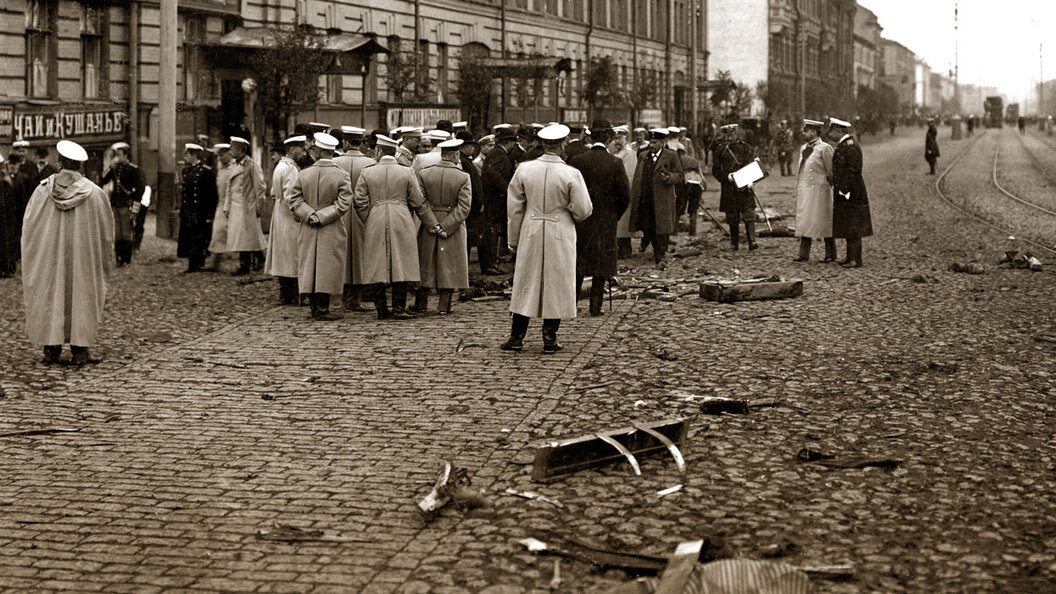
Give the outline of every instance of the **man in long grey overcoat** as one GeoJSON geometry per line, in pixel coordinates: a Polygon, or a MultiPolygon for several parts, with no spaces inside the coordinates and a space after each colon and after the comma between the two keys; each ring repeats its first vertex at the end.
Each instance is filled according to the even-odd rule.
{"type": "Polygon", "coordinates": [[[341,219],[351,206],[353,195],[349,175],[332,161],[338,142],[332,135],[320,132],[314,135],[315,163],[296,177],[290,197],[290,204],[296,218],[301,222],[298,240],[298,282],[300,293],[309,294],[312,317],[321,320],[332,320],[341,317],[329,311],[331,295],[342,295],[347,261],[347,230],[341,219]]]}
{"type": "Polygon", "coordinates": [[[426,227],[420,227],[418,237],[419,261],[421,272],[420,286],[415,305],[415,311],[424,312],[428,310],[428,292],[432,289],[437,290],[439,297],[439,314],[451,314],[451,299],[454,290],[469,287],[467,234],[465,222],[472,208],[472,191],[470,174],[459,168],[460,157],[459,148],[465,141],[455,139],[442,142],[437,146],[441,151],[441,161],[420,171],[419,176],[424,195],[441,229],[431,235],[426,227]]]}
{"type": "Polygon", "coordinates": [[[586,219],[593,210],[586,185],[580,172],[565,163],[560,155],[569,130],[565,125],[555,124],[540,130],[539,137],[543,144],[544,154],[518,166],[509,185],[507,206],[509,247],[517,252],[510,310],[513,314],[511,337],[499,347],[504,350],[521,351],[531,316],[543,318],[543,353],[552,354],[561,349],[556,336],[562,318],[574,318],[576,314],[576,222],[586,219]]]}
{"type": "Polygon", "coordinates": [[[808,261],[813,238],[823,238],[825,249],[824,263],[836,260],[835,240],[832,236],[832,215],[833,151],[832,147],[820,139],[823,122],[808,119],[804,121],[803,132],[806,142],[800,149],[796,196],[796,224],[795,235],[800,238],[799,253],[795,261],[802,262],[808,261]]]}

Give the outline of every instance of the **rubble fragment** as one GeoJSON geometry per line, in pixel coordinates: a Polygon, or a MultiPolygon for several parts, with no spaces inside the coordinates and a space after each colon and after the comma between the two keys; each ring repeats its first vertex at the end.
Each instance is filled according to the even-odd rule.
{"type": "Polygon", "coordinates": [[[723,413],[732,414],[747,414],[749,411],[749,402],[742,400],[737,400],[720,396],[707,396],[702,399],[701,408],[701,413],[712,415],[718,415],[723,413]]]}
{"type": "Polygon", "coordinates": [[[977,263],[965,263],[955,262],[948,265],[948,270],[952,272],[976,275],[984,274],[986,271],[982,265],[977,263]]]}
{"type": "MultiPolygon", "coordinates": [[[[657,434],[661,435],[677,450],[683,448],[688,429],[688,419],[676,418],[556,441],[536,446],[532,477],[535,481],[549,481],[585,469],[598,467],[629,459],[627,453],[637,461],[632,466],[636,466],[638,457],[662,452],[666,450],[671,451],[671,447],[658,438],[657,434]],[[619,445],[627,454],[614,447],[613,442],[619,445]]],[[[679,464],[680,453],[675,463],[679,464]]]]}
{"type": "Polygon", "coordinates": [[[775,276],[761,278],[707,281],[700,284],[700,296],[706,300],[728,303],[728,302],[793,298],[803,295],[803,281],[799,279],[790,279],[786,280],[775,276]]]}

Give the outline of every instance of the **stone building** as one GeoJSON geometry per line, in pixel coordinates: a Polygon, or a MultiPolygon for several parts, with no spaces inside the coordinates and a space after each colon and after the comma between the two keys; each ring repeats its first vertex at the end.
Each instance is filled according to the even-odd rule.
{"type": "Polygon", "coordinates": [[[896,93],[899,99],[899,111],[901,116],[909,116],[915,113],[917,91],[916,86],[916,73],[917,58],[913,52],[897,41],[881,38],[881,69],[879,81],[891,87],[896,93]]]}
{"type": "MultiPolygon", "coordinates": [[[[471,120],[477,130],[502,121],[586,121],[593,115],[648,124],[690,124],[693,83],[706,80],[704,0],[263,0],[178,0],[177,147],[204,132],[213,142],[237,132],[251,136],[257,157],[296,120],[388,128],[400,124],[431,125],[438,119],[471,120]],[[249,56],[274,50],[268,31],[296,27],[312,33],[331,60],[319,81],[320,105],[279,127],[263,121],[249,56]],[[611,67],[600,78],[623,93],[617,98],[602,92],[593,106],[584,99],[591,61],[606,56],[611,67]],[[465,58],[480,67],[470,95],[460,87],[460,65],[465,58]]],[[[156,2],[112,2],[108,0],[0,0],[0,147],[20,138],[48,146],[65,137],[83,143],[93,158],[88,171],[98,171],[104,149],[117,139],[132,142],[137,159],[152,179],[156,170],[160,11],[156,2]]]]}
{"type": "Polygon", "coordinates": [[[881,35],[883,29],[874,13],[865,7],[859,6],[855,14],[854,35],[854,84],[856,96],[858,87],[864,87],[874,90],[878,89],[878,79],[880,71],[881,35]]]}

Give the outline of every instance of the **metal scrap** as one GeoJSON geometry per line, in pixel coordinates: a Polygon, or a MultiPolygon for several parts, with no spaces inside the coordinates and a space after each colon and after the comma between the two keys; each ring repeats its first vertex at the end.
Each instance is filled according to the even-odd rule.
{"type": "Polygon", "coordinates": [[[559,501],[541,494],[529,491],[518,491],[512,488],[508,488],[503,491],[507,494],[531,500],[534,500],[550,504],[559,508],[564,508],[564,505],[559,501]]]}

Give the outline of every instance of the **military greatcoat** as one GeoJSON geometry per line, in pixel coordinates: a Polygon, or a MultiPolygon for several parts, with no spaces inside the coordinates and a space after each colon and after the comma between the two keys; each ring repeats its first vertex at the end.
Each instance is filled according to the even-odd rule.
{"type": "Polygon", "coordinates": [[[218,201],[217,187],[213,170],[201,162],[183,168],[181,179],[180,225],[178,239],[177,257],[190,258],[196,256],[204,257],[207,253],[212,231],[212,223],[218,201]]]}
{"type": "Polygon", "coordinates": [[[420,282],[420,272],[417,239],[417,224],[411,212],[416,211],[426,229],[437,226],[436,218],[422,194],[418,179],[410,168],[402,166],[391,156],[383,156],[377,163],[362,170],[354,192],[354,205],[358,216],[364,223],[364,257],[363,284],[386,284],[398,282],[420,282]]]}
{"type": "Polygon", "coordinates": [[[856,238],[869,236],[873,234],[868,196],[862,175],[863,158],[860,146],[849,136],[844,136],[834,149],[833,160],[834,187],[833,204],[833,237],[842,238],[856,238]]]}
{"type": "Polygon", "coordinates": [[[347,230],[340,218],[351,208],[353,195],[349,175],[330,159],[320,159],[296,177],[290,196],[290,204],[296,217],[302,223],[299,229],[298,254],[299,259],[298,284],[300,293],[326,293],[339,295],[343,293],[347,256],[347,230]],[[312,226],[307,223],[311,214],[318,216],[320,226],[312,226]]]}
{"type": "Polygon", "coordinates": [[[618,271],[617,226],[620,218],[628,208],[630,197],[629,183],[622,160],[609,154],[603,145],[596,144],[587,151],[572,158],[570,164],[582,173],[592,204],[592,214],[586,219],[576,224],[577,234],[577,276],[614,277],[618,271]]]}
{"type": "Polygon", "coordinates": [[[576,222],[586,219],[593,210],[586,184],[580,171],[566,164],[558,155],[546,153],[537,159],[526,161],[519,165],[509,185],[508,204],[508,241],[517,251],[510,311],[519,315],[549,319],[574,318],[576,314],[576,222]]]}
{"type": "Polygon", "coordinates": [[[728,179],[729,175],[743,167],[755,159],[754,151],[748,143],[740,139],[736,139],[731,141],[721,142],[714,148],[712,174],[720,182],[721,189],[719,210],[724,213],[739,213],[750,212],[755,209],[755,193],[750,187],[738,188],[736,184],[728,179]]]}
{"type": "MultiPolygon", "coordinates": [[[[364,223],[356,214],[353,206],[343,218],[348,234],[348,265],[344,284],[362,284],[364,223]]],[[[360,175],[363,169],[375,163],[374,158],[364,155],[358,148],[347,151],[343,156],[334,159],[334,163],[343,169],[349,174],[353,190],[356,186],[360,175]]]]}
{"type": "Polygon", "coordinates": [[[442,289],[459,289],[468,287],[468,252],[465,221],[472,207],[472,192],[470,175],[451,162],[441,160],[438,164],[422,169],[419,175],[424,195],[436,219],[447,234],[447,239],[430,233],[424,225],[419,229],[418,242],[422,287],[442,289]]]}
{"type": "Polygon", "coordinates": [[[246,155],[239,161],[233,161],[230,166],[232,170],[228,186],[227,202],[228,206],[228,225],[227,250],[231,252],[243,252],[262,251],[267,247],[260,222],[259,210],[265,197],[266,191],[263,173],[259,165],[246,155]]]}
{"type": "Polygon", "coordinates": [[[832,190],[833,168],[832,164],[833,148],[823,141],[819,140],[803,145],[800,154],[796,194],[796,224],[795,233],[796,237],[817,238],[832,238],[833,194],[832,190]]]}
{"type": "Polygon", "coordinates": [[[264,273],[274,276],[292,278],[298,276],[299,262],[298,256],[299,228],[301,224],[296,220],[290,207],[290,199],[294,184],[299,174],[299,169],[292,158],[284,156],[273,169],[271,192],[274,203],[264,269],[264,273]]]}

